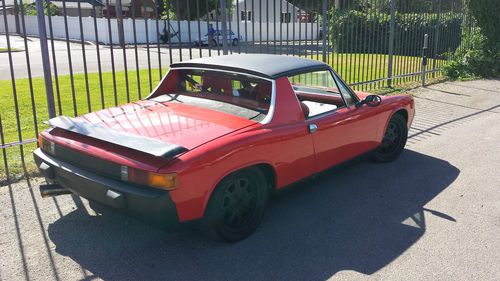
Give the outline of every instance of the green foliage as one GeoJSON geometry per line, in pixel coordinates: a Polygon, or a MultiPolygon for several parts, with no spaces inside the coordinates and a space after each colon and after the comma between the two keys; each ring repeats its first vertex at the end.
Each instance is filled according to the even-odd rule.
{"type": "Polygon", "coordinates": [[[468,46],[464,46],[460,48],[455,52],[454,57],[444,68],[446,75],[454,79],[460,78],[481,77],[496,77],[500,76],[500,21],[498,17],[500,13],[500,6],[497,0],[468,0],[467,6],[477,24],[478,28],[473,28],[473,32],[463,32],[463,41],[468,42],[468,46]]]}
{"type": "MultiPolygon", "coordinates": [[[[50,15],[52,16],[59,15],[61,14],[59,8],[52,3],[48,4],[48,2],[47,1],[43,1],[44,10],[44,14],[47,15],[49,14],[49,9],[50,11],[50,15]]],[[[22,11],[24,15],[33,15],[31,16],[37,15],[37,13],[36,2],[29,4],[23,3],[23,7],[20,7],[24,10],[22,11]]]]}
{"type": "MultiPolygon", "coordinates": [[[[167,11],[170,20],[197,20],[197,4],[198,2],[199,14],[200,17],[205,17],[209,12],[215,10],[219,16],[220,14],[220,0],[210,0],[206,1],[194,0],[186,0],[182,1],[170,0],[157,1],[160,14],[162,19],[167,19],[167,11]],[[189,7],[189,14],[188,11],[188,5],[189,7]],[[176,6],[178,2],[179,6],[176,6]]],[[[231,7],[233,1],[227,0],[226,4],[228,11],[226,14],[229,15],[229,10],[231,7]]]]}
{"type": "MultiPolygon", "coordinates": [[[[338,52],[373,53],[388,53],[389,45],[390,23],[390,14],[377,12],[350,10],[337,10],[332,13],[330,24],[330,37],[335,48],[338,52]]],[[[429,46],[434,46],[435,34],[436,26],[438,18],[437,14],[414,13],[408,14],[396,13],[395,26],[395,36],[394,53],[400,55],[417,56],[421,54],[421,48],[424,34],[429,34],[429,46]]],[[[460,44],[461,40],[460,37],[462,20],[460,14],[443,13],[440,17],[440,41],[448,44],[438,44],[437,57],[441,57],[449,51],[455,51],[460,44]]]]}

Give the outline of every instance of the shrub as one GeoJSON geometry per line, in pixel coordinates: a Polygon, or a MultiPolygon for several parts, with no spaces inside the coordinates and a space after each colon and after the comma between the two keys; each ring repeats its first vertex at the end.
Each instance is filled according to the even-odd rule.
{"type": "Polygon", "coordinates": [[[467,7],[475,20],[477,24],[472,33],[463,32],[464,42],[470,42],[470,46],[461,47],[455,53],[452,59],[444,68],[446,74],[451,78],[484,77],[495,77],[500,76],[500,22],[498,15],[500,12],[500,6],[496,0],[468,0],[467,7]]]}
{"type": "MultiPolygon", "coordinates": [[[[357,11],[358,10],[338,10],[332,12],[330,23],[330,35],[333,41],[336,51],[346,53],[388,53],[389,47],[390,23],[390,14],[377,12],[377,13],[357,11]]],[[[414,13],[408,14],[396,13],[395,23],[394,54],[400,55],[417,56],[421,55],[421,49],[423,41],[423,36],[427,33],[429,37],[429,47],[434,45],[436,26],[438,17],[437,14],[423,13],[414,13]]],[[[446,42],[446,44],[438,44],[436,57],[441,57],[448,52],[455,51],[460,44],[461,40],[460,36],[462,20],[460,15],[447,13],[443,13],[440,18],[441,26],[439,36],[441,42],[446,42]]],[[[435,50],[431,47],[431,51],[435,50]]]]}

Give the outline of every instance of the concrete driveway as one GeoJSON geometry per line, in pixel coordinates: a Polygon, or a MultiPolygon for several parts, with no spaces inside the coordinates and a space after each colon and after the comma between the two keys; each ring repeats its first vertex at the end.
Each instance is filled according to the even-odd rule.
{"type": "Polygon", "coordinates": [[[79,197],[67,195],[51,199],[41,199],[36,187],[42,180],[35,179],[0,188],[0,280],[7,280],[240,280],[357,280],[361,279],[384,280],[500,280],[500,80],[483,80],[466,82],[448,82],[414,90],[417,112],[407,148],[396,162],[379,165],[368,161],[358,161],[345,167],[337,168],[314,180],[284,192],[274,198],[262,224],[252,236],[237,244],[214,243],[195,232],[168,234],[107,209],[98,207],[79,197]]]}

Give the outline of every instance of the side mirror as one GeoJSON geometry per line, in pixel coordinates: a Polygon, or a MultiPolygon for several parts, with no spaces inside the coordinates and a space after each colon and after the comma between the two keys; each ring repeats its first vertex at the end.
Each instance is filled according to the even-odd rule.
{"type": "Polygon", "coordinates": [[[360,107],[364,104],[365,104],[369,107],[375,107],[381,104],[382,100],[380,96],[376,95],[368,95],[365,99],[361,101],[356,104],[356,107],[360,107]]]}

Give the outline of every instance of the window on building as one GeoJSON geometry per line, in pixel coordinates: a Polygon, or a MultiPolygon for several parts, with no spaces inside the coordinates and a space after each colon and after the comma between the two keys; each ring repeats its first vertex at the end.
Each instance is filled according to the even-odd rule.
{"type": "Polygon", "coordinates": [[[290,23],[291,21],[291,13],[289,12],[282,12],[280,18],[280,22],[283,23],[290,23]]]}
{"type": "Polygon", "coordinates": [[[241,11],[241,13],[240,20],[243,21],[252,21],[252,12],[250,11],[241,11]]]}

